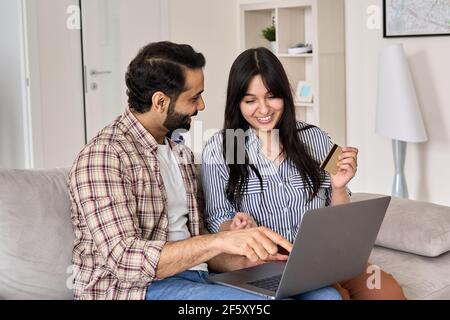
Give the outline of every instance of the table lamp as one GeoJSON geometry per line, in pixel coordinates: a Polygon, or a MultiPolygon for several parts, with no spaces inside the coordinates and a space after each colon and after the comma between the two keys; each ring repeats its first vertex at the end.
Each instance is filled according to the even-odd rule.
{"type": "Polygon", "coordinates": [[[392,196],[404,198],[408,198],[408,191],[404,171],[407,142],[415,142],[415,143],[427,141],[427,137],[412,78],[402,44],[392,44],[383,49],[380,56],[379,67],[378,90],[376,113],[376,133],[382,136],[392,139],[393,154],[395,169],[395,173],[392,191],[392,196]]]}

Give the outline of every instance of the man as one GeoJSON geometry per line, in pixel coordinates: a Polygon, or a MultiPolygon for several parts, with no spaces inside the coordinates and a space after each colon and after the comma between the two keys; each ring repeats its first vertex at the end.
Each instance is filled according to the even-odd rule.
{"type": "Polygon", "coordinates": [[[185,146],[177,145],[166,137],[177,129],[189,130],[192,117],[205,108],[202,96],[204,85],[203,69],[205,62],[203,55],[194,51],[190,46],[161,41],[144,47],[130,64],[126,76],[127,91],[129,106],[123,115],[101,131],[79,154],[70,173],[69,188],[72,205],[72,221],[76,237],[73,253],[74,273],[74,299],[258,299],[254,295],[208,282],[208,267],[218,271],[227,271],[261,263],[268,260],[283,260],[287,257],[277,253],[278,245],[290,251],[292,246],[285,238],[265,228],[224,232],[216,234],[199,235],[202,223],[198,213],[196,199],[196,171],[192,152],[185,146]]]}

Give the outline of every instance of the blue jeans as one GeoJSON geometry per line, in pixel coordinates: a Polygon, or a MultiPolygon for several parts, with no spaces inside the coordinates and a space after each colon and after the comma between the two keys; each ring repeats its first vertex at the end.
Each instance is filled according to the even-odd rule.
{"type": "MultiPolygon", "coordinates": [[[[161,280],[153,282],[149,287],[146,294],[146,300],[267,300],[261,296],[225,286],[217,284],[211,283],[209,279],[209,273],[202,271],[185,271],[174,276],[161,280]]],[[[292,298],[298,300],[340,300],[342,299],[337,290],[331,287],[327,287],[298,295],[292,298]]]]}

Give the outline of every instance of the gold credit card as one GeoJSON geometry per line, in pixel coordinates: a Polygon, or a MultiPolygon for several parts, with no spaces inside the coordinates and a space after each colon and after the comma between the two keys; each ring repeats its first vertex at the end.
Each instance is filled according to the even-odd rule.
{"type": "Polygon", "coordinates": [[[320,166],[320,169],[324,170],[331,174],[335,175],[336,174],[338,170],[337,165],[338,161],[338,157],[342,154],[342,149],[339,145],[334,144],[324,160],[320,166]]]}

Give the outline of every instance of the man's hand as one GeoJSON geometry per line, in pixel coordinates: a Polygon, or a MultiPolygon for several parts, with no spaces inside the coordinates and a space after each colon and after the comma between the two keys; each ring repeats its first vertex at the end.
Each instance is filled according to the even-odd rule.
{"type": "MultiPolygon", "coordinates": [[[[208,262],[211,269],[220,272],[226,272],[249,268],[270,262],[283,261],[287,261],[289,253],[288,250],[279,245],[276,245],[277,249],[276,255],[268,254],[266,259],[260,259],[258,255],[257,260],[250,260],[248,255],[222,254],[212,259],[208,262]]],[[[257,228],[257,224],[249,214],[238,212],[233,219],[225,222],[221,224],[219,231],[227,231],[248,230],[253,228],[257,228]]],[[[254,257],[255,253],[250,255],[254,257]]],[[[293,246],[289,244],[289,248],[293,246]]],[[[279,234],[278,236],[282,238],[279,234]]]]}
{"type": "Polygon", "coordinates": [[[246,213],[241,212],[237,212],[232,220],[228,221],[225,222],[221,224],[219,231],[240,230],[244,229],[248,229],[257,227],[257,225],[252,216],[246,213]]]}
{"type": "Polygon", "coordinates": [[[263,227],[259,227],[257,228],[246,229],[231,231],[226,231],[218,233],[215,238],[216,242],[215,244],[217,248],[220,248],[223,253],[245,256],[250,262],[259,264],[262,261],[283,261],[287,259],[287,256],[278,253],[278,245],[290,253],[292,249],[292,244],[287,239],[267,228],[263,227]]]}

